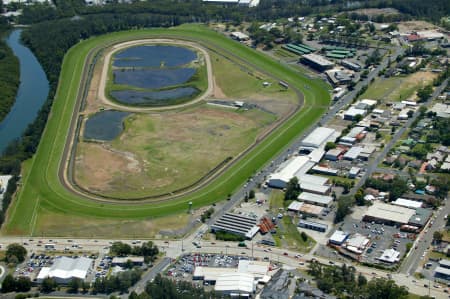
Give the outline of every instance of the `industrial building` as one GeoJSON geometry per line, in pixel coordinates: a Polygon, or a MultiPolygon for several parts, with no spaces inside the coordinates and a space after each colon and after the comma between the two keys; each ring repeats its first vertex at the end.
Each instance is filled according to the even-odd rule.
{"type": "Polygon", "coordinates": [[[325,177],[314,175],[305,174],[298,176],[299,183],[301,189],[307,192],[318,194],[325,195],[329,194],[331,191],[331,186],[329,183],[329,179],[325,177]]]}
{"type": "Polygon", "coordinates": [[[309,153],[316,149],[320,148],[324,148],[327,142],[334,142],[339,135],[335,130],[330,128],[324,127],[319,127],[315,129],[302,140],[300,146],[300,152],[309,153]]]}
{"type": "Polygon", "coordinates": [[[297,199],[302,202],[303,202],[324,207],[328,207],[332,204],[333,200],[333,197],[329,196],[320,195],[312,193],[307,192],[304,192],[300,193],[297,199]]]}
{"type": "Polygon", "coordinates": [[[359,109],[352,106],[347,110],[344,113],[344,120],[348,120],[353,121],[357,116],[358,115],[365,116],[367,112],[367,111],[363,109],[359,109]]]}
{"type": "Polygon", "coordinates": [[[321,232],[326,232],[328,228],[328,225],[321,223],[304,220],[300,220],[298,224],[298,227],[304,228],[321,232]]]}
{"type": "Polygon", "coordinates": [[[292,201],[289,205],[287,209],[289,210],[287,211],[291,211],[294,212],[299,213],[301,208],[303,205],[303,203],[298,201],[292,201]]]}
{"type": "Polygon", "coordinates": [[[349,171],[348,176],[351,179],[355,179],[360,172],[361,169],[358,167],[351,167],[349,171]]]}
{"type": "Polygon", "coordinates": [[[272,174],[270,176],[267,182],[268,185],[273,188],[278,188],[282,189],[285,188],[290,179],[291,179],[295,176],[299,176],[306,173],[310,169],[314,166],[314,162],[310,161],[310,158],[306,156],[297,156],[287,161],[287,162],[282,165],[279,170],[272,174]]]}
{"type": "Polygon", "coordinates": [[[336,230],[330,237],[328,241],[330,243],[328,244],[336,245],[340,246],[344,244],[349,235],[348,233],[338,230],[336,230]]]}
{"type": "Polygon", "coordinates": [[[336,147],[338,148],[331,149],[326,152],[325,157],[326,160],[335,161],[337,161],[338,160],[340,156],[342,156],[345,151],[345,149],[341,147],[336,147]]]}
{"type": "Polygon", "coordinates": [[[37,282],[40,283],[46,278],[53,278],[57,284],[68,284],[71,280],[76,278],[84,281],[90,268],[92,267],[93,261],[89,258],[83,257],[73,258],[63,257],[57,258],[54,263],[51,267],[43,267],[39,273],[37,277],[37,282]]]}
{"type": "Polygon", "coordinates": [[[326,167],[320,166],[314,166],[312,169],[313,172],[327,175],[336,176],[338,175],[338,170],[333,168],[326,167]]]}
{"type": "Polygon", "coordinates": [[[299,210],[300,214],[308,216],[317,217],[323,213],[324,208],[320,206],[304,203],[302,203],[302,205],[299,210]]]}
{"type": "Polygon", "coordinates": [[[254,293],[256,289],[256,285],[254,281],[254,277],[250,274],[244,273],[230,273],[228,274],[223,274],[218,277],[214,289],[215,291],[232,297],[236,297],[240,298],[245,297],[250,297],[254,293]]]}
{"type": "Polygon", "coordinates": [[[422,206],[422,202],[411,200],[406,199],[402,198],[399,198],[392,202],[391,202],[392,204],[408,208],[412,208],[414,209],[421,208],[422,206]]]}
{"type": "Polygon", "coordinates": [[[303,63],[319,71],[324,71],[328,69],[330,69],[334,66],[333,62],[320,55],[314,54],[306,54],[302,56],[301,61],[303,63]]]}
{"type": "Polygon", "coordinates": [[[400,260],[399,255],[400,257],[400,252],[390,248],[391,249],[386,249],[378,259],[378,260],[389,263],[394,263],[399,261],[400,260]]]}
{"type": "Polygon", "coordinates": [[[435,277],[444,279],[449,280],[450,280],[450,260],[444,259],[443,259],[439,261],[439,265],[435,270],[435,277]]]}
{"type": "Polygon", "coordinates": [[[359,146],[353,146],[344,154],[343,159],[346,160],[352,161],[356,159],[357,159],[361,152],[362,152],[363,148],[359,146]]]}
{"type": "Polygon", "coordinates": [[[249,239],[252,239],[259,230],[259,226],[257,226],[257,220],[253,218],[237,214],[230,213],[226,213],[216,221],[211,227],[212,232],[222,231],[236,234],[244,236],[249,239]]]}
{"type": "Polygon", "coordinates": [[[416,226],[420,228],[424,227],[430,218],[432,214],[432,211],[428,209],[420,208],[416,208],[415,210],[415,214],[410,218],[408,224],[414,226],[416,226]]]}
{"type": "Polygon", "coordinates": [[[364,215],[363,218],[364,221],[376,221],[374,222],[389,224],[394,225],[398,224],[402,225],[404,224],[408,224],[411,218],[416,214],[415,210],[403,207],[396,206],[376,201],[370,206],[364,215]]]}

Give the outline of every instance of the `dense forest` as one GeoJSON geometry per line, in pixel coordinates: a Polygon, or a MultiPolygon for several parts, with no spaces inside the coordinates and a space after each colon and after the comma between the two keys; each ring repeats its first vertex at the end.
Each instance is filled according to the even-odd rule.
{"type": "Polygon", "coordinates": [[[3,40],[0,40],[0,122],[4,119],[9,112],[15,101],[16,96],[18,89],[20,81],[20,72],[19,61],[17,57],[13,53],[13,52],[3,40]]]}
{"type": "Polygon", "coordinates": [[[261,0],[260,5],[251,9],[234,5],[227,6],[202,4],[202,0],[188,0],[182,1],[170,0],[137,1],[130,4],[122,4],[115,2],[105,6],[85,6],[83,0],[55,0],[56,7],[46,4],[37,5],[24,7],[23,15],[19,21],[26,24],[34,23],[79,15],[102,14],[108,13],[117,14],[144,14],[148,13],[168,16],[188,18],[190,22],[230,21],[234,22],[249,21],[273,21],[294,16],[304,16],[312,14],[330,15],[337,12],[350,11],[359,8],[396,8],[401,14],[381,16],[380,22],[386,17],[394,21],[404,20],[413,17],[427,19],[436,23],[450,11],[450,1],[444,0],[435,0],[426,2],[418,0],[371,0],[350,2],[342,0],[261,0]]]}

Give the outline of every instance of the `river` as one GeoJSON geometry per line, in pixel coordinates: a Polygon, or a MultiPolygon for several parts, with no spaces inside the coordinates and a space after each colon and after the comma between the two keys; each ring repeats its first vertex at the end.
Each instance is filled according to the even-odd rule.
{"type": "Polygon", "coordinates": [[[20,43],[20,37],[21,29],[17,29],[12,31],[6,41],[9,46],[20,61],[20,83],[15,102],[10,112],[0,124],[0,153],[4,150],[11,141],[20,137],[29,124],[33,122],[37,115],[39,110],[47,98],[49,90],[49,83],[43,69],[34,55],[29,49],[20,43]]]}

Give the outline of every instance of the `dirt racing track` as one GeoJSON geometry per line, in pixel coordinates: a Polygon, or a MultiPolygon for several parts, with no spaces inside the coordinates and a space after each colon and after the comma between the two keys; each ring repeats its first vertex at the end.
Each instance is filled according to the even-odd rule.
{"type": "MultiPolygon", "coordinates": [[[[238,188],[255,172],[286,146],[305,129],[319,118],[329,103],[329,87],[319,80],[312,80],[258,52],[229,39],[200,25],[190,25],[172,29],[154,29],[115,33],[93,38],[75,45],[66,55],[62,69],[60,82],[49,119],[36,155],[27,165],[18,194],[9,211],[4,230],[6,234],[32,234],[40,216],[40,212],[112,219],[144,219],[149,217],[162,216],[184,211],[188,202],[192,202],[195,208],[222,200],[238,188]],[[299,108],[280,120],[250,147],[224,166],[194,186],[175,194],[166,195],[156,198],[142,198],[124,201],[91,194],[80,189],[71,184],[70,171],[70,163],[76,138],[79,116],[92,74],[93,66],[106,47],[118,45],[113,52],[123,47],[141,43],[148,43],[148,39],[173,41],[194,46],[204,54],[207,62],[208,78],[208,88],[196,99],[183,105],[191,105],[195,102],[201,101],[211,93],[213,86],[212,74],[208,51],[222,52],[277,80],[285,80],[295,90],[299,100],[299,108]]],[[[104,88],[100,88],[103,93],[99,95],[100,99],[112,107],[118,104],[109,102],[104,93],[104,88]]],[[[143,109],[119,105],[121,110],[134,109],[143,109]]],[[[110,58],[111,52],[105,55],[110,58]]],[[[106,65],[109,58],[104,61],[106,65]]]]}

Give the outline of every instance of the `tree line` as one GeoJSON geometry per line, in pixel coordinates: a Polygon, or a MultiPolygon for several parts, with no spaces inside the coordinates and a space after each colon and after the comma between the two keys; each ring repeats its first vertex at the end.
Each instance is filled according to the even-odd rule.
{"type": "MultiPolygon", "coordinates": [[[[19,61],[7,44],[2,40],[0,40],[0,108],[0,122],[4,119],[11,109],[15,101],[20,82],[20,72],[19,61]]],[[[7,32],[0,32],[0,36],[7,32]]]]}

